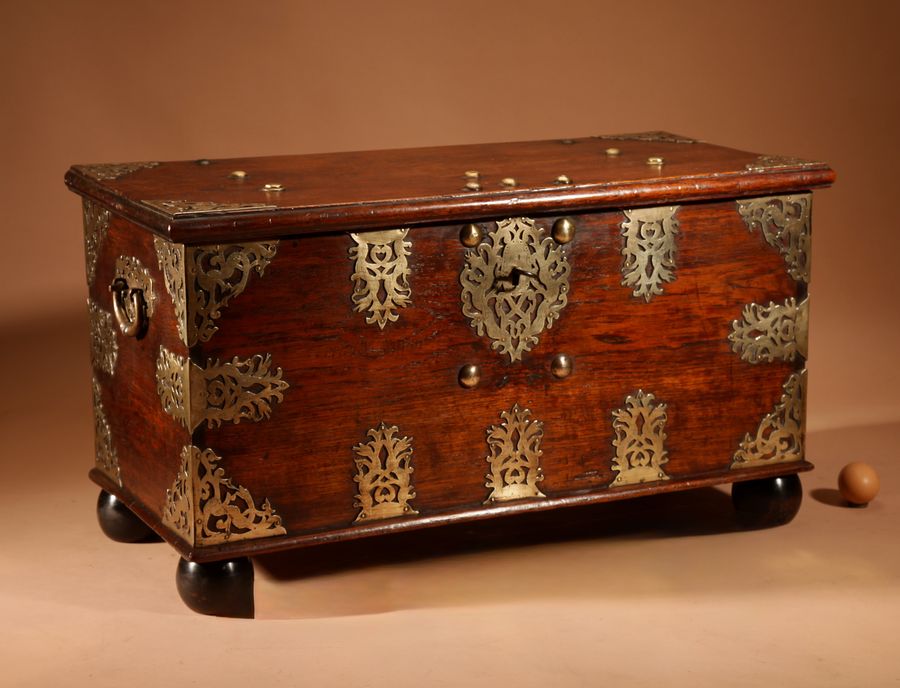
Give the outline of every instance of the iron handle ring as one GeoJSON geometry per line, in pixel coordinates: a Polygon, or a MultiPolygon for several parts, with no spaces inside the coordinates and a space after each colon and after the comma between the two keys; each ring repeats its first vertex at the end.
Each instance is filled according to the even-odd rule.
{"type": "Polygon", "coordinates": [[[131,288],[126,280],[119,277],[114,279],[109,288],[113,295],[113,311],[120,330],[125,336],[134,337],[140,337],[145,330],[147,325],[146,304],[142,290],[137,288],[131,288]],[[134,315],[133,320],[129,315],[129,309],[134,315]],[[126,298],[130,303],[130,310],[126,304],[126,298]]]}

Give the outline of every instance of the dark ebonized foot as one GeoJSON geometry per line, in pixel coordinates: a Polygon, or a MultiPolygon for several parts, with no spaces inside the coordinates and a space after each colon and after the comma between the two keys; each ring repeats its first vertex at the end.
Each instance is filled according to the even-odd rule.
{"type": "Polygon", "coordinates": [[[202,614],[238,618],[254,618],[253,583],[253,566],[249,559],[244,558],[206,563],[190,562],[182,558],[178,562],[176,581],[179,594],[187,606],[194,611],[202,614]]]}
{"type": "Polygon", "coordinates": [[[118,542],[132,543],[141,542],[152,542],[161,540],[153,530],[142,521],[120,500],[115,496],[101,489],[97,504],[97,514],[99,523],[103,532],[111,539],[118,542]]]}
{"type": "Polygon", "coordinates": [[[732,497],[738,523],[744,528],[762,528],[786,524],[791,521],[798,512],[802,499],[802,488],[800,477],[796,474],[738,482],[732,485],[732,497]]]}

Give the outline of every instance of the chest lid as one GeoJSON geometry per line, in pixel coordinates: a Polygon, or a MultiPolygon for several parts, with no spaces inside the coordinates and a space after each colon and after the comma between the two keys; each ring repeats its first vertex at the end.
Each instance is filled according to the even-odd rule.
{"type": "Polygon", "coordinates": [[[351,231],[538,213],[658,205],[710,199],[786,193],[831,185],[835,173],[824,163],[729,149],[661,131],[587,138],[390,150],[195,161],[75,165],[66,174],[66,183],[73,191],[109,206],[118,213],[174,241],[193,244],[340,231],[351,231]]]}

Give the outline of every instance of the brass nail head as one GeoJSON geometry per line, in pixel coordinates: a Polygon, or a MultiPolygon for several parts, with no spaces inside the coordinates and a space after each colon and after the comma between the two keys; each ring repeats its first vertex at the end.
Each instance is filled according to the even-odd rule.
{"type": "Polygon", "coordinates": [[[559,184],[572,184],[571,180],[567,175],[563,174],[559,175],[556,179],[556,183],[559,184]]]}
{"type": "Polygon", "coordinates": [[[263,186],[262,190],[266,192],[280,192],[284,190],[283,185],[278,183],[268,183],[263,186]]]}
{"type": "Polygon", "coordinates": [[[230,178],[239,179],[244,179],[247,175],[246,171],[242,170],[234,170],[229,175],[230,178]]]}
{"type": "Polygon", "coordinates": [[[574,238],[575,230],[575,223],[569,218],[564,217],[558,219],[553,223],[552,230],[552,236],[555,241],[560,244],[565,244],[570,242],[574,238]]]}
{"type": "Polygon", "coordinates": [[[500,184],[505,187],[514,187],[518,184],[515,179],[511,177],[507,177],[500,180],[500,184]]]}
{"type": "Polygon", "coordinates": [[[470,389],[476,387],[480,381],[480,367],[474,364],[467,364],[461,368],[458,375],[458,379],[460,386],[466,389],[470,389]]]}
{"type": "Polygon", "coordinates": [[[562,379],[566,378],[571,374],[573,365],[571,359],[568,355],[560,353],[554,357],[551,363],[551,374],[558,379],[562,379]]]}
{"type": "Polygon", "coordinates": [[[608,156],[612,157],[619,156],[621,151],[618,148],[613,147],[605,149],[605,154],[608,156]]]}
{"type": "Polygon", "coordinates": [[[476,181],[468,181],[465,186],[466,190],[475,191],[481,191],[481,184],[476,181]]]}
{"type": "Polygon", "coordinates": [[[470,248],[474,247],[481,242],[483,235],[482,229],[476,224],[466,224],[460,231],[459,240],[465,247],[470,248]]]}
{"type": "Polygon", "coordinates": [[[475,170],[468,170],[463,174],[467,179],[471,179],[475,180],[479,179],[480,175],[479,171],[475,170]]]}
{"type": "Polygon", "coordinates": [[[664,158],[660,157],[649,157],[647,160],[647,164],[651,166],[661,166],[665,163],[664,158]]]}

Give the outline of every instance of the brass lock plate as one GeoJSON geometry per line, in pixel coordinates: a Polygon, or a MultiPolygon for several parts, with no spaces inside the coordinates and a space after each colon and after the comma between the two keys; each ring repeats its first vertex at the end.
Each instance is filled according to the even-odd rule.
{"type": "Polygon", "coordinates": [[[539,343],[540,334],[558,318],[568,299],[570,265],[563,249],[529,218],[512,218],[497,222],[494,230],[480,243],[466,253],[465,264],[460,275],[462,310],[470,325],[479,336],[488,336],[493,349],[515,362],[539,343]]]}

